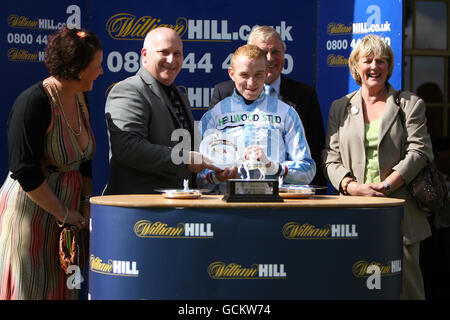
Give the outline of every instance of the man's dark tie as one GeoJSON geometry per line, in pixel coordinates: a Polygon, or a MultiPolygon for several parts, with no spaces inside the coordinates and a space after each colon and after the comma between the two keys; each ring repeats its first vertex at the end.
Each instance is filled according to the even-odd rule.
{"type": "Polygon", "coordinates": [[[164,86],[164,89],[171,103],[171,105],[175,113],[178,120],[184,129],[189,129],[189,124],[180,98],[177,92],[176,93],[176,89],[171,86],[164,86]]]}

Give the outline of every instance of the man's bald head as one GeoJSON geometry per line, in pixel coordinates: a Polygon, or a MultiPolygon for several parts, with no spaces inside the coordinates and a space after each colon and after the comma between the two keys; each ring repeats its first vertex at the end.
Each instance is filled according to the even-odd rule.
{"type": "Polygon", "coordinates": [[[174,30],[166,27],[160,27],[152,30],[148,33],[144,41],[144,44],[141,52],[143,65],[150,74],[158,81],[165,85],[171,85],[180,71],[183,63],[183,47],[181,38],[174,30]]]}

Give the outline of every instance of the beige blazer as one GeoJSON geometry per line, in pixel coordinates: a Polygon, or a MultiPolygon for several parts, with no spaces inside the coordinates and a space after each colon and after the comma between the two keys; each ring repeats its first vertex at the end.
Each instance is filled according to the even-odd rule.
{"type": "MultiPolygon", "coordinates": [[[[409,92],[402,92],[400,96],[400,107],[395,102],[395,89],[389,85],[389,92],[379,130],[378,149],[378,156],[381,182],[394,170],[398,171],[406,183],[390,195],[391,197],[405,199],[406,203],[404,208],[403,231],[405,244],[411,244],[423,240],[432,234],[425,213],[418,208],[406,186],[428,162],[433,160],[431,140],[426,127],[425,104],[420,98],[409,92]]],[[[336,189],[340,190],[341,180],[348,174],[354,176],[360,184],[364,182],[366,164],[365,145],[365,132],[362,105],[361,89],[334,101],[330,109],[327,126],[326,147],[322,152],[322,157],[325,175],[336,189]]]]}

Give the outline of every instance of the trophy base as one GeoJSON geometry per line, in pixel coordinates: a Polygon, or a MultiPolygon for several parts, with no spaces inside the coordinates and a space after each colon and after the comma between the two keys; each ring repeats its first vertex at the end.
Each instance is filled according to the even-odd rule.
{"type": "Polygon", "coordinates": [[[279,196],[278,181],[273,179],[254,180],[231,179],[227,181],[227,186],[226,193],[222,199],[228,202],[283,202],[284,200],[279,196]]]}

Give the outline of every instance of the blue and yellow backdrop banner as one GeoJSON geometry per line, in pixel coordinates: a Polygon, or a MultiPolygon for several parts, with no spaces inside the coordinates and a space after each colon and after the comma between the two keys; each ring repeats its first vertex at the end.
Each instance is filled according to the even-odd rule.
{"type": "Polygon", "coordinates": [[[391,82],[396,88],[401,88],[402,34],[402,0],[347,0],[337,3],[330,0],[304,1],[300,2],[290,1],[277,5],[272,1],[204,0],[182,1],[178,0],[157,2],[147,1],[108,1],[74,0],[46,1],[18,0],[2,4],[0,31],[3,44],[0,64],[3,76],[1,81],[0,134],[0,177],[5,177],[8,172],[6,125],[9,112],[18,94],[25,89],[48,75],[43,60],[48,35],[67,24],[88,28],[96,32],[102,42],[104,53],[104,75],[97,79],[89,96],[92,125],[97,142],[97,152],[93,162],[94,170],[94,194],[101,194],[109,175],[108,154],[108,144],[104,113],[106,97],[111,87],[117,82],[136,73],[140,65],[140,53],[146,33],[155,27],[166,26],[173,28],[181,35],[184,47],[184,64],[175,84],[188,95],[194,116],[197,121],[208,107],[214,84],[228,79],[227,69],[230,63],[231,54],[240,46],[245,44],[252,28],[257,25],[271,25],[277,29],[287,46],[284,75],[313,86],[317,89],[325,123],[331,102],[356,88],[345,64],[348,55],[358,39],[370,32],[378,34],[390,42],[396,57],[394,73],[391,82]]]}

